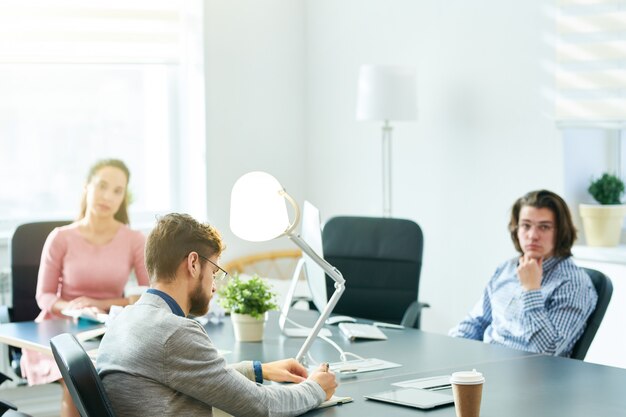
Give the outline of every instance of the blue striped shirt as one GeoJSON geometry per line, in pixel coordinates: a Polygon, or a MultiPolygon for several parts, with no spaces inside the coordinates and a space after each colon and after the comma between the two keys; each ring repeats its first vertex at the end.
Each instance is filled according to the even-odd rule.
{"type": "Polygon", "coordinates": [[[517,273],[518,258],[510,260],[499,266],[487,285],[480,300],[461,323],[448,333],[452,336],[473,339],[526,351],[563,356],[569,356],[575,343],[582,334],[589,316],[595,308],[597,295],[590,279],[586,272],[575,265],[571,258],[553,257],[544,261],[541,288],[537,290],[526,291],[521,287],[517,273]]]}

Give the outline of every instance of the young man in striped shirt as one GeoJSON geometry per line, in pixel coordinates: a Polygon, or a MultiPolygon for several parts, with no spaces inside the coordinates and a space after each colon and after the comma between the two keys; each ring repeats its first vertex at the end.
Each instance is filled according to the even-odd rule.
{"type": "Polygon", "coordinates": [[[521,255],[505,262],[498,267],[486,287],[480,299],[471,311],[457,326],[449,331],[451,336],[473,339],[527,351],[563,356],[569,356],[575,343],[583,333],[589,315],[594,311],[598,297],[588,275],[573,263],[571,249],[576,237],[576,232],[569,209],[563,199],[556,194],[546,190],[530,192],[517,200],[512,207],[509,229],[515,247],[521,255]]]}

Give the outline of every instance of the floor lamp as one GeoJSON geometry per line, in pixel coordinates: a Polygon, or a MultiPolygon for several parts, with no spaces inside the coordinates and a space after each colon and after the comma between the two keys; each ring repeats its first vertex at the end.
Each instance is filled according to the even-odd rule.
{"type": "Polygon", "coordinates": [[[392,159],[391,148],[392,127],[389,121],[407,121],[416,120],[416,83],[415,68],[403,66],[373,65],[363,65],[360,69],[358,84],[356,114],[357,121],[384,121],[382,128],[382,166],[383,188],[383,217],[391,217],[392,194],[391,185],[392,170],[391,163],[392,159]]]}

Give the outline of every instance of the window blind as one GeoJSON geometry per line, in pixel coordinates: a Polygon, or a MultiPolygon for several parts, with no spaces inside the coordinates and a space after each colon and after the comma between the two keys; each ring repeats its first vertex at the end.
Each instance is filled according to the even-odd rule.
{"type": "Polygon", "coordinates": [[[180,31],[185,5],[183,0],[58,0],[53,2],[37,0],[2,0],[0,19],[0,63],[154,63],[161,64],[178,63],[181,39],[180,31]]]}
{"type": "Polygon", "coordinates": [[[614,127],[621,128],[626,122],[626,0],[557,0],[556,23],[556,58],[555,81],[556,86],[555,115],[558,122],[565,125],[580,125],[614,127]]]}

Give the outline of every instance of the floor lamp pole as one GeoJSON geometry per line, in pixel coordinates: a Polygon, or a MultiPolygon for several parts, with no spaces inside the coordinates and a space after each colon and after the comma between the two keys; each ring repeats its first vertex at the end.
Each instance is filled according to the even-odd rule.
{"type": "Polygon", "coordinates": [[[382,174],[383,182],[382,186],[383,194],[383,217],[391,217],[391,210],[392,192],[391,187],[392,181],[391,156],[392,147],[391,143],[392,133],[392,128],[387,119],[382,128],[382,174]]]}

